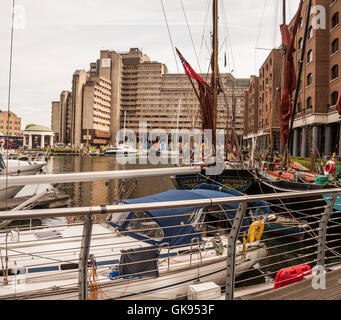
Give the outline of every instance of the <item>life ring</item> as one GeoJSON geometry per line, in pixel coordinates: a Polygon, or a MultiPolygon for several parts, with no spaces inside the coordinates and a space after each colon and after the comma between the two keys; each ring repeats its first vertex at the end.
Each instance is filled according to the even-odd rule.
{"type": "Polygon", "coordinates": [[[336,166],[334,161],[330,160],[326,163],[326,164],[324,168],[324,174],[327,176],[331,174],[334,174],[336,171],[336,166]]]}
{"type": "Polygon", "coordinates": [[[248,234],[247,241],[250,243],[260,240],[262,236],[264,229],[264,224],[260,221],[254,221],[250,226],[248,230],[248,234]]]}

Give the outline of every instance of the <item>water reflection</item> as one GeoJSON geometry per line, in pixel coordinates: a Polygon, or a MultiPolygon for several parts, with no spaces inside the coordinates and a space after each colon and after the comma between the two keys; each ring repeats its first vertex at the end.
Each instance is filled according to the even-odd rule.
{"type": "MultiPolygon", "coordinates": [[[[136,180],[132,179],[85,182],[80,182],[63,185],[64,192],[70,195],[73,207],[84,206],[106,205],[111,204],[116,200],[128,196],[128,198],[136,198],[174,189],[170,177],[154,177],[152,178],[141,178],[136,180]]],[[[169,167],[172,165],[130,164],[122,165],[113,157],[98,157],[63,155],[50,157],[47,170],[50,173],[85,172],[99,171],[118,170],[147,169],[154,168],[169,167]]]]}

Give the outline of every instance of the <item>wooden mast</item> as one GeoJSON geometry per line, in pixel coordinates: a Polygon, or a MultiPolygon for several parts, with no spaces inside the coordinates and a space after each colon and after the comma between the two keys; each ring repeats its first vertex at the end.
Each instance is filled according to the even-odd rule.
{"type": "Polygon", "coordinates": [[[214,149],[216,145],[216,139],[217,117],[218,94],[219,77],[218,58],[218,0],[213,0],[213,44],[212,67],[212,83],[211,83],[213,91],[213,104],[212,108],[213,114],[212,113],[213,119],[213,126],[212,131],[213,129],[212,135],[213,139],[212,143],[214,149]]]}
{"type": "MultiPolygon", "coordinates": [[[[286,75],[285,72],[286,54],[286,48],[283,42],[283,80],[282,93],[285,92],[286,87],[285,83],[285,79],[286,75]]],[[[288,158],[288,145],[286,142],[283,152],[282,167],[285,168],[287,168],[288,158]]],[[[282,15],[283,13],[282,24],[285,25],[286,23],[286,0],[283,0],[283,4],[282,15]]]]}
{"type": "Polygon", "coordinates": [[[270,139],[270,157],[272,157],[273,149],[273,139],[272,122],[272,109],[270,95],[270,84],[267,84],[267,90],[269,114],[269,121],[270,139]]]}

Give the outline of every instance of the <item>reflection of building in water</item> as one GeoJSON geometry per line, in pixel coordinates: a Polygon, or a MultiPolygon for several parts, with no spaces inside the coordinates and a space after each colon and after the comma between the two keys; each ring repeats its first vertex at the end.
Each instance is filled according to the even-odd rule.
{"type": "MultiPolygon", "coordinates": [[[[153,178],[148,178],[116,180],[106,180],[69,183],[63,185],[65,191],[71,198],[71,203],[72,207],[81,207],[103,205],[111,205],[117,200],[121,200],[126,196],[128,191],[132,188],[128,195],[128,198],[136,198],[166,191],[174,188],[172,183],[170,177],[155,177],[153,178]],[[134,183],[138,180],[137,184],[134,183]]],[[[93,172],[97,171],[145,169],[160,167],[162,166],[144,165],[139,164],[133,165],[129,164],[125,165],[121,165],[116,158],[106,157],[88,157],[64,155],[51,157],[49,161],[49,172],[57,173],[76,172],[93,172]]]]}
{"type": "MultiPolygon", "coordinates": [[[[108,193],[110,193],[109,188],[107,185],[107,181],[101,180],[99,181],[95,181],[91,182],[91,187],[89,196],[89,200],[92,204],[93,205],[107,205],[111,204],[111,200],[112,196],[108,193]]],[[[109,161],[108,161],[103,157],[92,159],[89,157],[89,161],[91,161],[92,170],[90,171],[107,171],[111,170],[109,161]]]]}
{"type": "MultiPolygon", "coordinates": [[[[81,197],[81,183],[79,182],[75,182],[77,183],[72,184],[73,188],[73,206],[76,207],[83,206],[83,203],[81,197]]],[[[81,165],[81,163],[82,157],[71,157],[73,165],[72,172],[79,172],[83,171],[81,165]]]]}

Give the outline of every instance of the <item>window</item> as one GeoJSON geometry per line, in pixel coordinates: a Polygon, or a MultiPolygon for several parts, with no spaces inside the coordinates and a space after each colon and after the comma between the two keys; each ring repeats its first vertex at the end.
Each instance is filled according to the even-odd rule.
{"type": "Polygon", "coordinates": [[[155,221],[151,219],[151,217],[144,212],[135,212],[134,216],[129,224],[127,228],[128,231],[132,231],[136,233],[156,241],[161,241],[164,237],[163,230],[155,221]]]}
{"type": "Polygon", "coordinates": [[[299,114],[302,110],[302,106],[301,102],[298,102],[297,107],[297,111],[299,114]]]}
{"type": "Polygon", "coordinates": [[[313,85],[312,84],[312,73],[309,73],[307,77],[307,86],[313,85]]]}
{"type": "Polygon", "coordinates": [[[298,47],[299,51],[301,48],[302,50],[303,40],[301,37],[298,41],[298,47]]]}
{"type": "Polygon", "coordinates": [[[338,25],[339,21],[339,16],[337,11],[332,17],[331,23],[331,27],[332,29],[336,27],[338,25]]]}
{"type": "Polygon", "coordinates": [[[339,50],[339,41],[337,37],[332,43],[331,52],[333,54],[339,50]]]}
{"type": "Polygon", "coordinates": [[[308,40],[312,38],[313,36],[313,28],[311,25],[309,28],[308,40]]]}
{"type": "Polygon", "coordinates": [[[308,110],[311,109],[312,109],[312,98],[310,97],[308,97],[306,102],[306,106],[308,110]]]}
{"type": "Polygon", "coordinates": [[[313,53],[312,50],[309,50],[307,54],[307,63],[310,63],[312,60],[313,53]]]}
{"type": "Polygon", "coordinates": [[[331,96],[331,105],[333,106],[337,104],[338,96],[338,92],[336,91],[334,91],[331,96]]]}
{"type": "Polygon", "coordinates": [[[331,80],[336,79],[338,76],[338,65],[334,65],[331,70],[331,80]]]}

